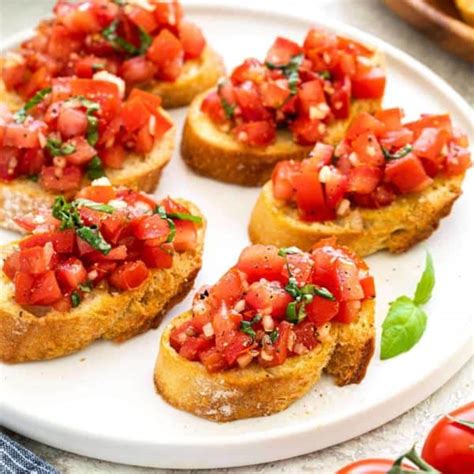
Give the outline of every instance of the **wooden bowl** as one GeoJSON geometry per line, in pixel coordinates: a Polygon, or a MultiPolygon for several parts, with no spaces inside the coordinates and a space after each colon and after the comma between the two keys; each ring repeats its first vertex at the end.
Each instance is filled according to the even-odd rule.
{"type": "Polygon", "coordinates": [[[455,6],[454,1],[450,0],[384,0],[388,7],[394,11],[400,17],[421,31],[434,41],[441,47],[450,52],[470,62],[474,62],[474,27],[470,26],[462,21],[458,11],[455,6]]]}

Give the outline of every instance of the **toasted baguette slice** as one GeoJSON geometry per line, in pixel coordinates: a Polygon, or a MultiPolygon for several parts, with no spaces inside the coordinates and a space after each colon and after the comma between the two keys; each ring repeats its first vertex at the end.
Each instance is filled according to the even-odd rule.
{"type": "Polygon", "coordinates": [[[471,0],[455,0],[455,3],[464,21],[468,24],[474,26],[474,2],[471,0]]]}
{"type": "MultiPolygon", "coordinates": [[[[157,326],[166,312],[184,298],[192,287],[195,278],[201,267],[205,230],[204,220],[198,231],[198,244],[195,250],[175,254],[172,268],[152,270],[151,275],[142,286],[135,290],[119,293],[110,293],[104,290],[95,290],[77,307],[66,313],[53,310],[42,316],[35,315],[29,310],[18,305],[13,298],[14,287],[11,281],[0,270],[0,360],[11,363],[38,360],[52,359],[69,354],[85,347],[96,339],[109,339],[115,342],[121,342],[157,326]]],[[[9,244],[0,248],[0,258],[6,258],[15,248],[15,244],[9,244]]],[[[200,212],[193,204],[179,199],[194,215],[202,216],[200,212]]]]}
{"type": "MultiPolygon", "coordinates": [[[[261,186],[270,178],[273,168],[278,161],[287,160],[301,160],[305,158],[313,147],[299,145],[293,141],[291,134],[288,130],[278,130],[275,143],[267,147],[251,147],[238,142],[231,134],[219,129],[205,113],[201,111],[201,104],[210,91],[207,91],[194,99],[190,106],[185,123],[181,145],[181,154],[186,163],[197,173],[222,181],[247,186],[261,186]]],[[[335,144],[342,139],[351,121],[358,113],[363,112],[373,113],[381,108],[381,99],[369,99],[365,100],[352,100],[350,115],[346,120],[337,120],[330,125],[323,139],[324,143],[335,144]]],[[[381,52],[377,50],[375,63],[384,65],[384,58],[381,52]]]]}
{"type": "Polygon", "coordinates": [[[207,45],[200,58],[186,61],[180,76],[173,82],[158,81],[143,87],[144,90],[159,95],[165,108],[174,108],[188,105],[196,96],[214,86],[217,82],[225,73],[225,69],[223,61],[219,54],[207,45]]]}
{"type": "MultiPolygon", "coordinates": [[[[106,168],[106,175],[114,186],[123,186],[144,192],[153,192],[158,184],[162,170],[170,160],[174,149],[175,127],[173,126],[156,142],[151,152],[145,156],[134,153],[129,153],[125,161],[122,169],[106,168]]],[[[0,227],[23,232],[15,223],[13,219],[17,216],[38,210],[45,207],[50,207],[54,201],[56,194],[47,191],[37,183],[21,177],[10,182],[0,181],[0,227]]],[[[162,110],[162,114],[169,118],[168,114],[162,110]]],[[[85,179],[84,185],[88,184],[85,179]]]]}
{"type": "MultiPolygon", "coordinates": [[[[218,53],[207,45],[202,54],[199,58],[186,61],[179,77],[174,82],[166,81],[155,81],[142,87],[146,91],[158,95],[162,98],[162,103],[164,108],[174,108],[187,105],[192,101],[195,96],[212,87],[216,84],[219,78],[225,74],[225,67],[222,59],[218,53]]],[[[23,104],[22,99],[15,93],[6,91],[4,82],[0,79],[0,101],[6,104],[10,110],[18,110],[23,104]]],[[[1,79],[2,61],[0,57],[0,77],[1,79]]]]}
{"type": "Polygon", "coordinates": [[[312,351],[304,355],[289,358],[283,365],[266,369],[254,362],[244,369],[236,369],[210,374],[201,363],[190,361],[180,356],[171,346],[169,340],[171,329],[192,317],[191,312],[184,313],[167,326],[162,336],[154,374],[156,388],[166,401],[177,408],[208,419],[221,422],[253,417],[266,416],[283,410],[306,394],[319,379],[324,368],[328,366],[328,372],[335,375],[338,384],[357,383],[363,378],[371,355],[364,347],[373,346],[374,336],[374,300],[365,300],[356,322],[350,325],[332,324],[326,339],[312,351]]]}
{"type": "Polygon", "coordinates": [[[253,210],[249,225],[249,236],[252,243],[271,244],[281,247],[294,245],[304,250],[309,250],[316,241],[331,236],[336,236],[339,244],[348,246],[361,256],[366,256],[381,250],[386,249],[393,253],[402,253],[420,241],[428,238],[438,226],[441,219],[449,214],[454,203],[462,192],[461,187],[464,175],[460,175],[449,178],[436,178],[434,183],[420,193],[399,196],[391,205],[378,209],[355,208],[346,216],[333,221],[319,222],[304,222],[299,219],[296,210],[274,199],[271,180],[263,187],[253,210]]]}

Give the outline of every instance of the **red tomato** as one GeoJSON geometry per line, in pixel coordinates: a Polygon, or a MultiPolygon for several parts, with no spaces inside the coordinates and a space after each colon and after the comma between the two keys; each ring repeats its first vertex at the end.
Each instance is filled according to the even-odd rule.
{"type": "Polygon", "coordinates": [[[448,176],[452,176],[460,174],[466,171],[471,165],[471,154],[468,148],[461,147],[456,144],[450,144],[447,158],[446,159],[446,165],[445,174],[448,176]]]}
{"type": "Polygon", "coordinates": [[[239,105],[243,119],[247,122],[268,120],[271,116],[263,104],[260,96],[256,88],[252,87],[253,88],[235,88],[234,92],[237,103],[239,105]]]}
{"type": "Polygon", "coordinates": [[[303,217],[314,220],[323,220],[329,216],[329,210],[326,205],[324,197],[323,190],[319,177],[318,171],[308,170],[304,171],[300,174],[296,175],[292,178],[292,183],[295,190],[295,199],[299,210],[303,212],[303,217]]]}
{"type": "Polygon", "coordinates": [[[127,17],[137,26],[145,31],[150,34],[158,27],[158,23],[153,13],[137,6],[131,6],[127,11],[127,17]]]}
{"type": "Polygon", "coordinates": [[[287,293],[279,282],[258,281],[253,283],[249,288],[245,298],[246,303],[256,310],[268,310],[273,317],[277,318],[281,318],[285,316],[288,304],[292,301],[292,297],[287,293]]]}
{"type": "Polygon", "coordinates": [[[259,91],[264,107],[270,107],[276,109],[280,108],[287,100],[290,96],[290,92],[287,80],[281,80],[273,82],[267,81],[259,84],[259,91]]]}
{"type": "MultiPolygon", "coordinates": [[[[338,470],[336,474],[384,474],[388,473],[393,466],[395,460],[383,459],[366,459],[364,460],[357,461],[338,470]]],[[[415,471],[408,464],[402,464],[403,469],[410,471],[415,471]]]]}
{"type": "Polygon", "coordinates": [[[245,276],[238,270],[234,268],[223,275],[215,285],[209,291],[210,295],[213,300],[215,305],[220,305],[222,301],[230,308],[241,299],[245,288],[245,276]]]}
{"type": "Polygon", "coordinates": [[[122,109],[120,113],[124,127],[129,132],[133,132],[140,129],[145,126],[148,126],[149,119],[151,115],[151,113],[146,105],[144,101],[137,97],[127,100],[123,105],[122,109]]]}
{"type": "Polygon", "coordinates": [[[11,91],[23,83],[26,72],[27,71],[26,64],[22,63],[23,64],[17,64],[7,67],[3,67],[2,72],[2,78],[7,90],[11,91]]]}
{"type": "Polygon", "coordinates": [[[59,253],[72,253],[74,249],[75,239],[75,233],[73,229],[67,229],[67,230],[34,235],[27,237],[19,242],[20,249],[25,249],[37,246],[44,246],[47,242],[51,242],[55,251],[59,253]]]}
{"type": "Polygon", "coordinates": [[[160,1],[158,2],[154,1],[153,4],[155,11],[154,10],[155,17],[160,25],[166,25],[175,26],[179,24],[183,16],[183,10],[181,5],[178,0],[171,0],[164,2],[160,1]]]}
{"type": "Polygon", "coordinates": [[[191,59],[198,58],[202,53],[205,47],[206,43],[205,39],[199,27],[188,21],[184,20],[179,23],[178,28],[178,33],[184,52],[186,59],[191,59]]]}
{"type": "Polygon", "coordinates": [[[145,264],[140,260],[124,263],[117,267],[117,269],[113,271],[109,278],[109,282],[118,289],[126,291],[135,289],[141,286],[143,282],[149,277],[149,271],[145,264]]]}
{"type": "Polygon", "coordinates": [[[29,304],[36,305],[50,305],[61,298],[62,296],[61,290],[56,279],[54,271],[49,271],[36,278],[32,287],[29,299],[29,304]]]}
{"type": "Polygon", "coordinates": [[[294,326],[293,330],[296,336],[295,345],[302,344],[306,349],[311,350],[318,345],[317,334],[317,330],[315,325],[312,321],[305,320],[304,321],[294,326]]]}
{"type": "Polygon", "coordinates": [[[414,133],[409,129],[404,127],[397,130],[388,130],[380,137],[380,141],[381,145],[390,150],[394,149],[398,149],[412,143],[414,138],[414,133]]]}
{"type": "Polygon", "coordinates": [[[48,167],[44,167],[41,172],[40,179],[41,184],[48,190],[56,192],[63,192],[75,190],[80,187],[82,176],[81,170],[75,166],[67,166],[62,170],[62,174],[57,175],[56,169],[53,165],[48,167]]]}
{"type": "Polygon", "coordinates": [[[116,192],[114,187],[110,186],[88,186],[83,188],[77,193],[76,198],[81,198],[88,199],[95,202],[102,203],[107,203],[112,200],[116,198],[116,192]]]}
{"type": "Polygon", "coordinates": [[[316,142],[323,136],[325,128],[319,127],[322,125],[320,121],[316,119],[314,120],[304,116],[300,116],[290,124],[290,129],[293,135],[294,140],[301,145],[312,145],[316,142]]]}
{"type": "Polygon", "coordinates": [[[138,84],[150,81],[157,74],[157,67],[143,56],[138,56],[127,60],[122,63],[119,70],[120,76],[125,80],[127,84],[138,84]]]}
{"type": "Polygon", "coordinates": [[[366,132],[356,137],[351,143],[352,149],[357,155],[358,162],[370,166],[384,166],[385,160],[382,150],[378,141],[374,134],[369,132],[366,132]]]}
{"type": "Polygon", "coordinates": [[[189,221],[179,220],[175,220],[176,233],[173,242],[173,246],[177,252],[184,252],[188,250],[192,250],[196,248],[197,240],[197,233],[196,226],[193,222],[189,221]]]}
{"type": "Polygon", "coordinates": [[[426,173],[419,159],[412,153],[411,153],[402,158],[391,161],[386,165],[385,176],[387,181],[393,183],[401,193],[420,192],[431,184],[432,180],[426,173]]]}
{"type": "Polygon", "coordinates": [[[56,277],[58,282],[63,290],[67,292],[76,289],[79,285],[87,280],[87,272],[82,263],[78,258],[72,257],[61,263],[59,263],[55,271],[56,277]]]}
{"type": "Polygon", "coordinates": [[[286,254],[286,264],[283,268],[283,274],[285,279],[291,276],[296,279],[298,285],[303,285],[309,281],[310,279],[313,266],[313,261],[308,253],[304,253],[286,254]]]}
{"type": "Polygon", "coordinates": [[[8,123],[5,127],[3,138],[3,147],[28,148],[39,148],[38,134],[39,128],[40,127],[31,125],[32,126],[16,123],[8,123]]]}
{"type": "Polygon", "coordinates": [[[45,273],[46,271],[50,270],[51,260],[54,254],[54,247],[50,244],[45,246],[37,246],[24,249],[21,250],[19,259],[20,271],[34,275],[45,273]]]}
{"type": "Polygon", "coordinates": [[[15,293],[15,298],[16,302],[20,305],[25,305],[30,304],[30,299],[31,293],[34,283],[34,278],[30,274],[23,272],[17,271],[14,277],[15,293]]]}
{"type": "Polygon", "coordinates": [[[358,70],[352,78],[352,94],[354,98],[361,99],[377,99],[383,97],[386,83],[386,78],[384,69],[380,67],[373,67],[369,69],[364,68],[358,70]]]}
{"type": "Polygon", "coordinates": [[[222,105],[221,99],[217,92],[210,92],[204,99],[201,105],[201,109],[204,113],[208,114],[212,121],[216,123],[222,123],[226,122],[227,118],[226,114],[222,105]]]}
{"type": "Polygon", "coordinates": [[[151,113],[156,114],[158,110],[161,106],[162,101],[159,96],[142,90],[138,88],[133,88],[129,96],[130,101],[131,100],[137,99],[141,100],[151,113]]]}
{"type": "MultiPolygon", "coordinates": [[[[303,83],[300,87],[298,91],[298,97],[300,105],[301,111],[306,115],[311,117],[312,108],[316,108],[322,104],[326,104],[326,102],[322,84],[321,80],[314,80],[303,83]]],[[[317,117],[318,119],[324,117],[317,117]]],[[[329,112],[329,108],[326,112],[329,112]]]]}
{"type": "Polygon", "coordinates": [[[75,148],[75,152],[66,156],[67,161],[73,165],[83,165],[91,160],[97,153],[94,147],[91,146],[83,136],[79,137],[73,138],[66,143],[73,145],[75,148]]]}
{"type": "Polygon", "coordinates": [[[0,179],[7,180],[11,180],[15,178],[18,174],[18,163],[19,151],[17,148],[9,147],[0,147],[0,179]]]}
{"type": "Polygon", "coordinates": [[[212,340],[207,339],[202,336],[197,337],[188,337],[184,343],[179,350],[179,355],[189,360],[194,361],[199,360],[199,353],[207,350],[211,348],[213,343],[212,340]]]}
{"type": "Polygon", "coordinates": [[[350,116],[350,112],[352,89],[351,81],[348,76],[344,76],[343,80],[334,83],[334,93],[330,96],[330,100],[331,108],[333,114],[336,119],[345,119],[350,116]]]}
{"type": "Polygon", "coordinates": [[[225,369],[227,364],[222,354],[215,348],[212,348],[199,354],[199,358],[202,363],[205,367],[207,371],[211,373],[220,371],[225,369]]]}
{"type": "Polygon", "coordinates": [[[425,158],[431,160],[438,160],[443,148],[447,145],[450,135],[446,130],[428,127],[428,128],[423,129],[416,140],[413,145],[413,150],[416,155],[421,158],[425,158]]]}
{"type": "Polygon", "coordinates": [[[356,320],[358,316],[361,306],[361,302],[357,300],[355,301],[344,301],[340,302],[339,313],[334,317],[333,321],[348,324],[349,324],[356,320]]]}
{"type": "Polygon", "coordinates": [[[453,129],[451,119],[449,114],[445,114],[441,115],[423,115],[421,119],[406,124],[404,125],[415,133],[415,138],[417,138],[422,131],[424,129],[428,127],[433,128],[437,128],[445,130],[451,135],[453,133],[453,129]]]}
{"type": "Polygon", "coordinates": [[[243,250],[240,256],[236,267],[247,275],[247,279],[251,283],[260,279],[264,278],[270,281],[281,281],[283,268],[286,262],[284,257],[278,256],[278,248],[270,245],[268,246],[258,244],[247,247],[243,250]]]}
{"type": "Polygon", "coordinates": [[[2,269],[9,279],[12,280],[14,279],[15,275],[20,269],[20,252],[16,251],[8,256],[5,260],[2,269]]]}
{"type": "Polygon", "coordinates": [[[238,140],[243,143],[250,146],[266,146],[272,144],[276,138],[276,131],[275,127],[271,122],[265,121],[254,121],[245,123],[234,128],[234,132],[238,140]]]}
{"type": "Polygon", "coordinates": [[[228,345],[236,335],[242,319],[241,315],[235,315],[229,312],[225,304],[222,304],[217,312],[215,310],[212,321],[212,325],[214,329],[215,337],[215,345],[218,350],[223,353],[228,345]]]}
{"type": "Polygon", "coordinates": [[[142,127],[138,132],[136,136],[135,151],[138,153],[145,154],[150,152],[153,148],[155,139],[153,135],[150,133],[148,124],[142,127]]]}
{"type": "Polygon", "coordinates": [[[231,75],[231,80],[234,85],[238,85],[242,84],[247,81],[250,81],[256,84],[262,83],[267,74],[267,70],[263,64],[258,60],[254,58],[250,58],[245,60],[242,64],[235,68],[231,75]]]}
{"type": "Polygon", "coordinates": [[[126,154],[124,148],[120,145],[115,145],[102,151],[101,155],[100,155],[103,162],[106,167],[116,169],[121,169],[126,158],[126,154]]]}
{"type": "Polygon", "coordinates": [[[273,345],[274,350],[273,354],[273,358],[271,361],[263,360],[260,355],[259,361],[263,367],[272,367],[277,366],[282,364],[286,361],[288,353],[288,343],[291,327],[292,325],[286,321],[282,321],[278,328],[278,335],[277,339],[273,345]]]}
{"type": "Polygon", "coordinates": [[[339,302],[336,300],[333,301],[322,297],[317,295],[313,297],[313,301],[306,306],[306,311],[308,316],[308,320],[312,322],[317,326],[321,326],[332,319],[338,314],[339,308],[339,302]]]}
{"type": "Polygon", "coordinates": [[[173,261],[173,254],[171,250],[167,250],[159,246],[144,246],[141,255],[141,257],[145,263],[149,268],[171,268],[173,261]]]}
{"type": "Polygon", "coordinates": [[[332,169],[330,174],[326,181],[324,186],[326,201],[327,205],[331,208],[335,209],[339,204],[344,197],[348,189],[349,184],[349,180],[347,176],[341,173],[336,169],[332,169]]]}
{"type": "MultiPolygon", "coordinates": [[[[474,441],[474,431],[473,429],[456,422],[446,417],[444,417],[437,422],[428,435],[425,441],[422,452],[422,458],[435,468],[445,474],[472,474],[474,471],[474,452],[472,448],[474,441]]],[[[451,412],[451,416],[465,421],[474,422],[474,403],[472,402],[451,412]]]]}
{"type": "Polygon", "coordinates": [[[381,136],[386,130],[385,124],[366,112],[362,112],[355,117],[346,133],[346,138],[351,141],[358,137],[360,135],[364,133],[371,132],[377,137],[381,136]]]}
{"type": "Polygon", "coordinates": [[[393,108],[391,109],[386,109],[378,111],[374,114],[375,118],[384,123],[387,131],[398,130],[402,128],[402,120],[404,116],[403,110],[399,108],[393,108]]]}
{"type": "Polygon", "coordinates": [[[173,33],[166,29],[163,29],[154,39],[152,44],[147,52],[147,57],[157,65],[159,78],[164,80],[173,81],[178,77],[181,72],[184,56],[183,46],[179,40],[173,33]]]}
{"type": "Polygon", "coordinates": [[[382,177],[382,171],[380,168],[372,166],[362,166],[360,167],[352,168],[349,173],[348,191],[361,194],[368,194],[374,191],[380,181],[382,177]]]}
{"type": "Polygon", "coordinates": [[[376,294],[375,289],[375,285],[374,278],[371,276],[366,276],[360,280],[360,284],[362,287],[364,294],[364,298],[374,298],[376,294]]]}
{"type": "Polygon", "coordinates": [[[161,218],[158,214],[153,214],[155,215],[145,217],[138,222],[134,227],[134,234],[137,238],[141,240],[150,239],[159,239],[164,243],[170,232],[170,228],[168,223],[166,220],[161,218]]]}
{"type": "Polygon", "coordinates": [[[112,244],[117,244],[121,235],[123,229],[128,222],[128,220],[124,214],[119,213],[115,213],[102,221],[101,224],[100,230],[102,234],[106,241],[112,244]]]}
{"type": "Polygon", "coordinates": [[[63,138],[67,138],[74,137],[80,135],[84,135],[87,129],[88,125],[88,120],[86,115],[83,111],[71,108],[63,108],[60,113],[58,118],[57,127],[63,138]]]}
{"type": "Polygon", "coordinates": [[[290,200],[294,194],[294,189],[292,183],[292,176],[300,167],[300,162],[281,161],[276,164],[272,174],[273,194],[276,199],[285,200],[290,200]]]}
{"type": "Polygon", "coordinates": [[[250,336],[241,332],[237,332],[234,336],[227,341],[223,352],[224,357],[228,365],[231,366],[234,364],[239,356],[250,350],[252,344],[252,340],[250,336]]]}
{"type": "Polygon", "coordinates": [[[282,37],[277,37],[277,38],[267,53],[265,61],[274,65],[279,66],[288,64],[292,57],[301,53],[302,49],[298,44],[292,41],[282,37]]]}

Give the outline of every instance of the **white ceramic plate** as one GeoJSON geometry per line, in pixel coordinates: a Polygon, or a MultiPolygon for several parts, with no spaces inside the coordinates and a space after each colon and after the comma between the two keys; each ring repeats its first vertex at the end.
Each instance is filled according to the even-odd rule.
{"type": "MultiPolygon", "coordinates": [[[[422,400],[448,380],[467,360],[471,352],[472,306],[468,304],[468,293],[472,291],[472,242],[474,235],[474,221],[469,214],[469,207],[474,205],[473,181],[470,175],[464,185],[465,193],[434,236],[404,255],[394,256],[381,253],[368,259],[378,284],[377,321],[378,328],[387,310],[387,302],[404,293],[411,294],[421,273],[426,247],[433,253],[437,274],[437,282],[433,299],[427,307],[429,322],[425,335],[413,351],[382,363],[376,354],[363,384],[339,388],[325,378],[308,395],[282,413],[270,417],[220,424],[203,420],[170,407],[154,391],[152,375],[161,330],[153,331],[121,345],[99,342],[76,354],[53,361],[1,367],[2,416],[5,426],[50,445],[87,456],[136,465],[177,468],[206,468],[242,465],[276,460],[320,449],[359,435],[388,421],[422,400]]],[[[177,153],[165,171],[157,195],[171,194],[191,199],[199,205],[209,219],[204,265],[196,284],[212,283],[235,261],[241,249],[248,244],[246,225],[259,190],[227,185],[196,176],[187,169],[177,153]]],[[[301,40],[310,23],[306,18],[267,12],[196,4],[188,7],[189,13],[203,29],[210,43],[225,56],[229,69],[250,54],[261,58],[277,34],[301,40]]],[[[469,106],[444,82],[423,66],[395,48],[345,25],[329,22],[320,22],[340,33],[379,46],[387,54],[389,78],[385,105],[404,107],[410,119],[420,113],[449,111],[457,124],[473,132],[469,106]]],[[[165,323],[189,306],[191,294],[185,302],[171,311],[165,323]]],[[[185,114],[185,109],[171,113],[181,127],[185,114]]],[[[2,231],[0,237],[5,243],[15,236],[2,231]]]]}

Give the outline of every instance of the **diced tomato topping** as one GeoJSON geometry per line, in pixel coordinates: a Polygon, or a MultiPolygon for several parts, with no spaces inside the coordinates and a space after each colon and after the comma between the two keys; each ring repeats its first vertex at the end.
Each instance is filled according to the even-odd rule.
{"type": "Polygon", "coordinates": [[[127,291],[135,289],[141,286],[143,282],[149,277],[149,271],[144,262],[138,260],[133,262],[126,262],[121,265],[110,275],[109,280],[112,285],[121,290],[127,291]]]}
{"type": "Polygon", "coordinates": [[[224,302],[228,307],[232,307],[238,300],[241,296],[244,289],[244,281],[240,271],[236,269],[231,269],[215,284],[210,292],[210,295],[213,300],[220,302],[224,302]]]}
{"type": "Polygon", "coordinates": [[[58,130],[65,139],[85,134],[88,126],[88,121],[86,113],[82,111],[71,108],[65,108],[61,110],[58,119],[57,126],[58,130]]]}
{"type": "Polygon", "coordinates": [[[280,318],[285,316],[287,306],[292,300],[291,296],[287,293],[279,282],[270,282],[266,281],[262,282],[257,281],[250,286],[245,296],[245,300],[248,305],[258,311],[263,310],[270,311],[275,318],[280,318]]]}
{"type": "Polygon", "coordinates": [[[190,59],[197,58],[201,55],[204,49],[206,43],[203,35],[199,27],[192,23],[184,20],[179,23],[178,30],[179,38],[181,42],[184,52],[186,59],[190,59]]]}
{"type": "Polygon", "coordinates": [[[178,77],[181,72],[182,66],[184,59],[184,51],[183,46],[177,37],[167,29],[163,29],[154,39],[147,52],[147,57],[158,66],[158,74],[159,78],[164,80],[173,81],[178,77]]]}
{"type": "Polygon", "coordinates": [[[240,256],[237,264],[237,268],[245,273],[246,273],[249,283],[264,278],[270,281],[279,281],[282,277],[282,273],[285,263],[285,259],[278,254],[278,250],[275,246],[253,245],[243,250],[240,256]]]}
{"type": "Polygon", "coordinates": [[[120,75],[127,83],[132,85],[145,83],[153,79],[157,72],[157,68],[154,63],[142,56],[138,56],[124,61],[120,68],[120,75]]]}
{"type": "Polygon", "coordinates": [[[29,304],[36,305],[49,305],[60,299],[62,295],[61,290],[56,279],[54,271],[47,271],[36,278],[31,289],[31,292],[29,296],[29,304]]]}
{"type": "Polygon", "coordinates": [[[52,166],[42,168],[40,180],[43,186],[48,190],[56,192],[65,192],[79,189],[82,176],[81,170],[75,166],[66,166],[63,170],[58,170],[53,166],[52,166]]]}
{"type": "Polygon", "coordinates": [[[388,163],[386,168],[385,175],[387,180],[395,185],[401,193],[420,192],[432,183],[432,179],[427,175],[420,160],[412,152],[406,156],[388,163]]]}
{"type": "Polygon", "coordinates": [[[267,54],[266,58],[266,62],[272,64],[276,66],[282,66],[288,64],[292,57],[296,56],[302,52],[302,48],[296,43],[292,41],[282,37],[278,37],[273,44],[267,54]]]}
{"type": "Polygon", "coordinates": [[[360,99],[378,99],[383,97],[386,82],[386,78],[384,69],[380,67],[374,67],[367,70],[366,69],[358,70],[352,80],[352,93],[355,98],[360,99]]]}
{"type": "Polygon", "coordinates": [[[234,130],[237,140],[249,146],[267,146],[274,142],[276,138],[276,133],[272,124],[267,121],[256,121],[252,122],[248,122],[236,127],[234,130]]]}
{"type": "Polygon", "coordinates": [[[72,257],[59,264],[55,271],[57,280],[63,290],[68,291],[76,289],[79,285],[87,280],[87,272],[82,262],[77,258],[72,257]]]}

